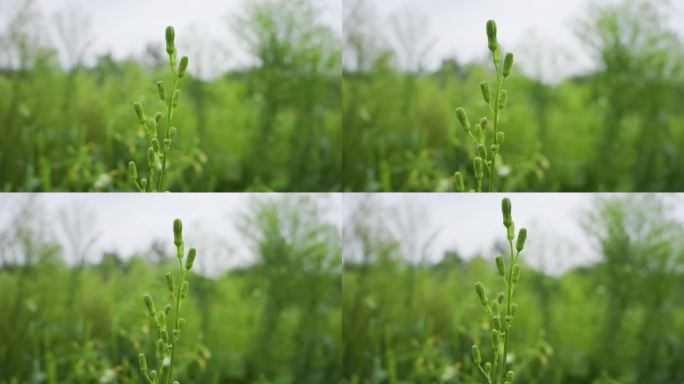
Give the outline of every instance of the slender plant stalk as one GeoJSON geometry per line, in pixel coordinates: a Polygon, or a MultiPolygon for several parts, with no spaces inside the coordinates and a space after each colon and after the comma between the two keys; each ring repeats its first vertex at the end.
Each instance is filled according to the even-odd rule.
{"type": "Polygon", "coordinates": [[[511,201],[505,197],[502,202],[503,223],[506,229],[509,251],[508,260],[502,256],[497,256],[495,260],[498,273],[504,279],[505,292],[500,292],[496,299],[489,300],[484,286],[480,281],[475,284],[476,293],[491,320],[491,338],[492,360],[484,363],[478,345],[474,344],[472,348],[473,362],[487,384],[512,384],[514,379],[514,371],[508,368],[509,338],[513,320],[518,310],[518,305],[512,301],[516,283],[519,281],[520,271],[518,260],[521,252],[524,248],[528,230],[524,228],[520,229],[516,240],[515,235],[515,228],[511,213],[511,201]],[[505,307],[502,314],[501,307],[505,302],[505,307]],[[514,238],[516,241],[514,250],[513,242],[514,238]]]}
{"type": "MultiPolygon", "coordinates": [[[[186,323],[185,317],[181,317],[181,302],[187,297],[188,289],[188,282],[185,278],[188,271],[192,268],[196,255],[196,250],[192,247],[188,252],[187,256],[184,260],[184,243],[182,237],[182,222],[178,218],[173,222],[174,241],[178,263],[178,272],[177,280],[171,272],[166,273],[166,280],[173,304],[166,304],[164,311],[156,311],[152,297],[148,293],[144,294],[144,302],[149,315],[155,323],[158,334],[156,357],[157,357],[157,368],[148,372],[147,360],[144,353],[139,353],[139,362],[141,371],[148,384],[168,384],[172,383],[176,348],[181,333],[186,323]],[[174,316],[170,333],[167,329],[167,318],[173,309],[174,316]]],[[[179,382],[174,380],[174,384],[179,382]]]]}
{"type": "MultiPolygon", "coordinates": [[[[503,88],[505,81],[509,76],[513,62],[513,54],[509,52],[505,55],[502,67],[501,63],[501,53],[500,46],[497,40],[497,31],[496,24],[493,20],[489,20],[486,25],[488,44],[496,74],[496,85],[494,98],[491,97],[489,84],[485,81],[480,83],[481,92],[483,99],[487,104],[491,113],[493,121],[491,127],[487,117],[483,117],[478,124],[475,124],[473,132],[465,110],[460,106],[456,111],[457,117],[470,139],[478,147],[478,154],[473,160],[473,166],[475,186],[471,191],[482,192],[484,173],[483,168],[487,170],[488,175],[487,192],[494,192],[494,182],[496,174],[496,159],[504,140],[504,132],[500,130],[500,122],[501,114],[506,104],[507,90],[503,88]],[[487,149],[488,138],[492,144],[487,149]]],[[[457,171],[454,175],[456,190],[462,192],[466,190],[463,175],[457,171]]]]}
{"type": "Polygon", "coordinates": [[[180,97],[179,82],[185,75],[189,61],[187,56],[183,56],[176,69],[177,54],[175,46],[175,32],[173,26],[168,26],[165,33],[166,49],[169,59],[171,93],[166,91],[166,85],[161,81],[156,82],[159,96],[166,106],[166,125],[161,146],[158,136],[157,129],[163,117],[162,112],[156,112],[153,118],[148,118],[145,114],[141,101],[134,102],[134,109],[141,123],[145,128],[149,140],[148,157],[149,177],[138,180],[137,166],[134,161],[129,161],[129,176],[133,187],[139,192],[158,191],[164,191],[167,166],[167,157],[177,131],[172,125],[174,111],[178,104],[180,97]]]}

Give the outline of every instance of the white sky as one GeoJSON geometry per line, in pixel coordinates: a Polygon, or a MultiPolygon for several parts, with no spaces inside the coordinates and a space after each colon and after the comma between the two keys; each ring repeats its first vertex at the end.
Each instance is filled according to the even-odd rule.
{"type": "MultiPolygon", "coordinates": [[[[183,221],[184,237],[189,247],[198,248],[197,264],[201,272],[212,274],[234,266],[244,265],[254,260],[251,251],[235,226],[241,214],[248,212],[248,207],[251,201],[277,198],[278,194],[261,193],[257,194],[182,193],[166,194],[98,193],[47,193],[36,195],[39,206],[45,210],[44,219],[52,224],[48,226],[61,243],[65,244],[65,237],[61,229],[63,225],[59,218],[62,211],[73,212],[76,206],[83,213],[82,217],[91,217],[90,225],[83,230],[83,238],[96,235],[97,239],[89,255],[89,261],[99,261],[103,251],[117,251],[124,259],[137,252],[147,251],[153,240],[158,240],[167,247],[168,254],[172,254],[173,248],[172,222],[177,217],[183,221]]],[[[4,231],[18,205],[26,201],[30,194],[14,193],[0,194],[0,231],[4,231]]],[[[341,198],[332,194],[314,194],[324,210],[325,220],[341,227],[341,198]]],[[[67,249],[64,256],[71,263],[70,256],[67,249]]]]}
{"type": "MultiPolygon", "coordinates": [[[[460,63],[484,59],[488,54],[486,42],[485,23],[489,18],[497,21],[499,41],[505,50],[513,50],[516,55],[516,62],[524,67],[526,73],[548,79],[584,71],[593,67],[591,60],[573,32],[575,22],[585,14],[589,3],[614,3],[614,0],[369,0],[382,20],[380,25],[386,35],[392,35],[390,15],[408,9],[415,15],[423,15],[429,22],[423,38],[427,41],[434,40],[434,46],[423,58],[426,69],[437,69],[443,57],[456,57],[460,63]]],[[[684,0],[672,1],[669,25],[684,39],[684,0]]]]}
{"type": "MultiPolygon", "coordinates": [[[[401,237],[404,242],[411,236],[421,244],[436,234],[427,253],[427,260],[439,261],[446,250],[457,250],[462,257],[469,258],[478,254],[493,259],[495,255],[493,245],[495,241],[505,241],[505,229],[502,224],[501,199],[508,196],[511,200],[513,217],[516,228],[526,227],[528,231],[526,250],[523,255],[527,264],[551,274],[558,274],[576,266],[589,264],[599,257],[593,244],[579,224],[597,194],[556,193],[462,194],[446,193],[384,193],[380,194],[345,194],[343,200],[345,220],[359,202],[370,197],[377,204],[386,208],[387,216],[383,221],[390,228],[395,229],[400,221],[391,215],[399,213],[403,218],[411,217],[418,222],[413,231],[401,237]],[[407,216],[407,210],[414,213],[407,216]]],[[[673,205],[673,216],[684,223],[684,195],[661,195],[669,198],[668,203],[673,205]]]]}

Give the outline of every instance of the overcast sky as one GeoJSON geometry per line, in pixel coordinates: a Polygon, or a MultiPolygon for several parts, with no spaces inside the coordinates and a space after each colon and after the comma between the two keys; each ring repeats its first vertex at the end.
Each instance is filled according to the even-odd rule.
{"type": "MultiPolygon", "coordinates": [[[[236,228],[240,215],[249,212],[249,206],[251,202],[278,198],[279,194],[234,194],[202,193],[148,194],[114,193],[47,193],[33,195],[40,210],[42,218],[48,222],[47,226],[62,244],[66,244],[63,221],[59,218],[66,212],[72,218],[76,209],[85,223],[79,232],[83,239],[96,238],[89,256],[90,261],[99,261],[104,251],[118,251],[121,256],[127,257],[135,253],[147,251],[153,241],[157,240],[167,247],[169,254],[173,251],[172,221],[179,217],[184,223],[184,238],[190,246],[198,249],[197,263],[200,270],[206,273],[218,272],[237,265],[244,265],[254,260],[248,245],[236,228]]],[[[8,223],[17,209],[29,199],[31,194],[13,193],[0,194],[0,232],[5,231],[8,223]]],[[[341,197],[330,194],[313,194],[324,209],[325,220],[341,227],[341,197]]],[[[65,260],[73,262],[73,256],[65,249],[65,260]]]]}
{"type": "MultiPolygon", "coordinates": [[[[579,224],[595,198],[597,194],[554,193],[466,194],[442,193],[384,193],[379,194],[345,194],[343,198],[345,220],[362,200],[370,198],[375,201],[374,205],[385,207],[383,222],[394,233],[398,233],[397,227],[407,227],[407,217],[413,226],[399,236],[404,243],[413,238],[419,243],[418,250],[422,249],[421,244],[431,241],[431,246],[427,248],[426,258],[430,261],[440,260],[446,250],[457,250],[461,256],[468,258],[479,254],[494,260],[493,244],[497,241],[505,241],[505,229],[502,224],[501,199],[508,196],[511,200],[513,217],[516,228],[527,227],[528,235],[524,257],[527,264],[551,274],[558,274],[578,265],[587,265],[599,259],[595,246],[579,224]]],[[[684,195],[669,195],[667,199],[674,209],[672,213],[679,221],[684,222],[684,195]]]]}

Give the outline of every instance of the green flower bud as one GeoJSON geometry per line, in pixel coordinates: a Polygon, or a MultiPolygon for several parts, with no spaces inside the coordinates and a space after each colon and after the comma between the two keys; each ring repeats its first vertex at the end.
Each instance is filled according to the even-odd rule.
{"type": "Polygon", "coordinates": [[[157,81],[157,87],[159,96],[162,101],[165,101],[166,99],[166,91],[164,83],[161,81],[157,81]]]}
{"type": "Polygon", "coordinates": [[[514,264],[512,273],[513,271],[512,279],[513,277],[513,282],[517,282],[519,281],[520,273],[520,269],[518,265],[515,265],[514,264]]]}
{"type": "Polygon", "coordinates": [[[492,366],[491,362],[486,362],[484,368],[486,373],[489,374],[491,372],[492,366]]]}
{"type": "Polygon", "coordinates": [[[168,272],[165,274],[166,278],[167,286],[170,292],[173,293],[175,289],[175,286],[173,277],[172,273],[168,272]]]}
{"type": "Polygon", "coordinates": [[[174,108],[178,106],[180,95],[180,91],[181,90],[177,89],[175,90],[174,90],[172,98],[172,105],[174,108]]]}
{"type": "Polygon", "coordinates": [[[462,126],[466,132],[470,132],[471,127],[465,111],[462,107],[458,107],[456,110],[457,117],[462,126]]]}
{"type": "Polygon", "coordinates": [[[166,304],[164,308],[164,312],[166,316],[169,316],[170,312],[171,312],[172,308],[171,304],[166,304]]]}
{"type": "Polygon", "coordinates": [[[166,329],[162,329],[160,333],[161,340],[165,343],[168,343],[168,333],[166,329]]]}
{"type": "Polygon", "coordinates": [[[163,340],[159,339],[157,341],[157,350],[158,356],[163,357],[165,354],[165,345],[163,340]]]}
{"type": "Polygon", "coordinates": [[[183,56],[180,61],[178,73],[178,78],[183,78],[188,66],[188,62],[189,60],[187,56],[183,56]]]}
{"type": "Polygon", "coordinates": [[[512,241],[515,236],[515,227],[514,223],[510,223],[512,224],[508,227],[507,228],[507,239],[512,241]]]}
{"type": "Polygon", "coordinates": [[[151,141],[153,151],[156,153],[158,153],[160,152],[160,148],[158,139],[157,138],[153,138],[151,141]]]}
{"type": "Polygon", "coordinates": [[[511,306],[511,314],[514,315],[517,313],[518,309],[518,305],[517,303],[513,303],[511,306]]]}
{"type": "Polygon", "coordinates": [[[495,260],[496,262],[496,266],[498,271],[501,276],[504,276],[505,272],[504,260],[502,256],[498,255],[495,260]]]}
{"type": "Polygon", "coordinates": [[[511,214],[512,208],[511,203],[509,198],[504,198],[502,201],[502,205],[503,223],[505,227],[509,227],[509,226],[513,225],[512,216],[512,212],[511,214]]]}
{"type": "Polygon", "coordinates": [[[513,318],[513,316],[509,315],[508,315],[504,317],[507,328],[510,328],[512,324],[513,318]]]}
{"type": "Polygon", "coordinates": [[[498,330],[494,329],[493,329],[491,333],[491,341],[492,349],[496,350],[497,349],[498,349],[500,342],[500,334],[498,330]]]}
{"type": "Polygon", "coordinates": [[[192,268],[196,255],[196,250],[195,248],[191,248],[188,253],[188,254],[186,262],[186,270],[190,270],[192,268]]]}
{"type": "Polygon", "coordinates": [[[475,289],[478,296],[483,306],[487,306],[488,301],[484,286],[481,282],[477,282],[475,285],[475,289]]]}
{"type": "Polygon", "coordinates": [[[150,316],[154,317],[156,311],[154,307],[153,301],[151,295],[145,292],[144,297],[144,302],[150,316]]]}
{"type": "Polygon", "coordinates": [[[496,24],[494,20],[488,20],[486,24],[486,30],[488,41],[488,47],[490,51],[494,51],[496,50],[498,46],[497,37],[497,29],[496,24]]]}
{"type": "Polygon", "coordinates": [[[507,52],[504,58],[503,70],[503,74],[504,78],[507,78],[510,74],[510,73],[514,58],[512,53],[508,53],[507,52]]]}
{"type": "Polygon", "coordinates": [[[185,327],[186,322],[185,318],[182,317],[178,319],[178,329],[181,330],[185,327]]]}
{"type": "Polygon", "coordinates": [[[137,101],[132,105],[134,105],[134,109],[138,117],[141,124],[144,124],[145,122],[145,116],[143,107],[141,102],[137,101]]]}
{"type": "Polygon", "coordinates": [[[153,148],[154,147],[149,147],[148,150],[148,164],[149,168],[154,169],[156,168],[156,159],[157,161],[156,153],[153,148]]]}
{"type": "Polygon", "coordinates": [[[490,102],[490,91],[488,83],[486,81],[482,81],[480,84],[481,91],[482,95],[484,101],[488,103],[490,102]]]}
{"type": "Polygon", "coordinates": [[[482,360],[479,348],[478,346],[474,344],[472,347],[472,354],[473,360],[476,365],[480,365],[482,360]]]}
{"type": "Polygon", "coordinates": [[[498,144],[502,144],[504,142],[505,136],[504,132],[500,131],[496,133],[496,140],[498,144]]]}
{"type": "Polygon", "coordinates": [[[480,121],[480,124],[483,130],[486,130],[488,127],[488,121],[486,117],[482,117],[480,121]]]}
{"type": "Polygon", "coordinates": [[[173,27],[171,26],[167,26],[165,33],[166,43],[166,52],[170,55],[176,52],[175,44],[175,31],[173,27]]]}
{"type": "Polygon", "coordinates": [[[169,131],[169,138],[171,139],[175,138],[177,131],[176,127],[171,127],[169,131]]]}
{"type": "Polygon", "coordinates": [[[156,320],[158,324],[159,324],[161,328],[166,328],[166,313],[163,311],[159,311],[158,313],[157,311],[156,320]]]}
{"type": "Polygon", "coordinates": [[[179,329],[174,329],[173,328],[172,333],[174,340],[178,340],[178,338],[180,334],[180,333],[179,329]]]}
{"type": "Polygon", "coordinates": [[[455,172],[454,176],[454,180],[455,186],[457,192],[464,192],[465,190],[464,180],[462,174],[459,172],[455,172]]]}
{"type": "Polygon", "coordinates": [[[495,300],[491,300],[490,305],[491,309],[493,313],[497,314],[500,312],[500,308],[499,305],[500,305],[499,301],[495,300]]]}
{"type": "Polygon", "coordinates": [[[161,121],[162,117],[162,116],[161,112],[156,112],[154,116],[154,118],[157,124],[161,121]]]}
{"type": "Polygon", "coordinates": [[[146,178],[142,178],[140,182],[142,190],[146,190],[147,183],[147,179],[146,178]]]}
{"type": "Polygon", "coordinates": [[[178,247],[183,244],[182,235],[182,224],[181,220],[177,218],[177,219],[174,220],[173,224],[174,240],[174,244],[178,247]]]}
{"type": "Polygon", "coordinates": [[[473,161],[473,166],[476,180],[477,179],[481,179],[484,177],[483,164],[482,157],[476,156],[473,161]]]}
{"type": "Polygon", "coordinates": [[[492,323],[495,329],[500,330],[501,330],[501,324],[500,317],[497,315],[492,317],[492,323]]]}
{"type": "Polygon", "coordinates": [[[499,304],[503,304],[504,300],[505,300],[505,296],[503,292],[499,292],[498,297],[497,295],[497,300],[499,304]]]}
{"type": "Polygon", "coordinates": [[[498,153],[500,148],[498,144],[494,144],[490,146],[490,150],[495,154],[498,153]]]}
{"type": "Polygon", "coordinates": [[[139,357],[139,365],[142,372],[147,372],[148,369],[145,355],[143,354],[145,353],[140,353],[138,357],[139,357]]]}
{"type": "Polygon", "coordinates": [[[483,144],[479,144],[481,145],[478,145],[478,150],[480,157],[482,157],[484,160],[487,156],[487,152],[485,147],[483,144]]]}
{"type": "Polygon", "coordinates": [[[499,104],[499,109],[502,110],[505,108],[507,101],[507,94],[508,94],[507,90],[502,90],[500,95],[499,104]]]}
{"type": "Polygon", "coordinates": [[[185,298],[187,296],[188,288],[188,281],[183,281],[181,285],[181,291],[180,289],[181,298],[185,298]]]}
{"type": "Polygon", "coordinates": [[[526,228],[523,228],[519,231],[516,243],[516,251],[521,252],[524,248],[525,243],[527,235],[527,231],[526,228]]]}
{"type": "Polygon", "coordinates": [[[138,177],[137,169],[136,165],[134,161],[129,161],[129,174],[132,180],[133,180],[137,181],[138,177]]]}
{"type": "Polygon", "coordinates": [[[506,379],[507,381],[512,383],[514,379],[514,371],[510,370],[506,373],[506,379]]]}
{"type": "Polygon", "coordinates": [[[156,370],[152,370],[150,373],[150,377],[152,380],[154,382],[157,376],[157,372],[156,370]]]}

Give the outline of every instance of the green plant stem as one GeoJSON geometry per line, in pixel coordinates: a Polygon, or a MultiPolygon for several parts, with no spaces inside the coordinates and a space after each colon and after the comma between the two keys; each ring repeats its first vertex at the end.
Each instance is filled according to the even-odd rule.
{"type": "MultiPolygon", "coordinates": [[[[493,139],[494,145],[498,145],[497,138],[498,128],[500,95],[502,83],[500,69],[499,64],[498,64],[493,51],[492,55],[496,73],[496,88],[493,115],[494,113],[493,130],[493,139]]],[[[492,192],[494,183],[495,173],[495,169],[496,153],[492,151],[492,157],[489,169],[490,178],[489,179],[488,192],[492,192]]],[[[496,54],[500,54],[498,50],[496,54]]]]}
{"type": "MultiPolygon", "coordinates": [[[[508,278],[506,282],[507,292],[507,311],[506,309],[507,316],[512,316],[512,311],[513,279],[513,268],[517,260],[517,256],[514,258],[513,243],[513,239],[508,239],[509,247],[509,257],[510,263],[508,273],[508,278]]],[[[505,378],[508,348],[509,333],[510,325],[504,320],[506,331],[504,334],[504,344],[503,357],[501,365],[501,369],[500,382],[503,383],[505,378]]]]}
{"type": "Polygon", "coordinates": [[[163,191],[163,187],[165,171],[166,168],[167,150],[166,140],[169,139],[169,136],[173,113],[173,95],[177,87],[179,79],[176,75],[174,66],[170,64],[171,70],[172,82],[173,86],[170,93],[167,96],[168,99],[167,104],[167,121],[164,140],[161,144],[162,146],[162,164],[161,171],[159,179],[158,191],[163,191]]]}
{"type": "MultiPolygon", "coordinates": [[[[179,266],[179,271],[180,277],[175,299],[176,300],[175,304],[176,304],[174,320],[174,330],[178,328],[178,321],[181,308],[181,288],[183,284],[184,275],[183,270],[183,265],[181,256],[183,251],[179,249],[180,254],[178,258],[179,266]]],[[[168,378],[167,383],[171,384],[173,372],[173,364],[175,356],[176,336],[174,336],[172,331],[170,338],[172,336],[172,341],[170,361],[168,378]]]]}

